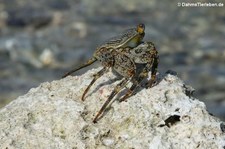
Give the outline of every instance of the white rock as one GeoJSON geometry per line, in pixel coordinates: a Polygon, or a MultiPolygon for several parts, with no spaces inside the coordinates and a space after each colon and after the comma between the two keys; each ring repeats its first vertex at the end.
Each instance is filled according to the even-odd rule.
{"type": "Polygon", "coordinates": [[[39,57],[40,61],[41,61],[43,66],[47,66],[50,65],[55,62],[54,54],[53,54],[52,50],[48,49],[44,49],[40,56],[39,57]]]}
{"type": "Polygon", "coordinates": [[[157,85],[149,89],[142,89],[135,95],[131,97],[125,102],[120,103],[116,100],[111,107],[98,122],[96,125],[92,123],[93,118],[115,86],[119,81],[113,82],[108,80],[112,80],[116,77],[110,72],[106,74],[95,83],[88,93],[85,101],[81,102],[81,96],[84,90],[92,79],[92,75],[100,69],[93,69],[81,76],[70,77],[49,83],[42,83],[39,87],[31,89],[27,94],[18,98],[5,107],[0,110],[0,149],[69,149],[76,148],[81,149],[88,148],[92,149],[97,148],[129,149],[127,148],[144,149],[190,149],[194,148],[203,149],[223,149],[225,146],[225,128],[223,122],[216,118],[208,114],[205,104],[194,98],[187,95],[187,88],[181,80],[175,76],[169,75],[165,76],[157,85]]]}

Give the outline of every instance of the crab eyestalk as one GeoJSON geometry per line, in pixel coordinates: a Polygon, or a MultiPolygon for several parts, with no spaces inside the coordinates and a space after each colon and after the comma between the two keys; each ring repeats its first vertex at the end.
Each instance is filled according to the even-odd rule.
{"type": "Polygon", "coordinates": [[[139,34],[143,34],[145,30],[145,25],[141,23],[137,25],[137,31],[139,34]]]}

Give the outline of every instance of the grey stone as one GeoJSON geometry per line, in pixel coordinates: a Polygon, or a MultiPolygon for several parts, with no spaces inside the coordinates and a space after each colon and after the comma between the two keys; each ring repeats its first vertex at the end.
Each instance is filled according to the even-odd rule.
{"type": "Polygon", "coordinates": [[[131,97],[125,102],[119,102],[115,100],[101,118],[95,125],[92,121],[96,113],[105,101],[112,90],[119,81],[113,82],[108,80],[113,80],[116,76],[109,72],[99,79],[93,86],[88,93],[85,102],[81,101],[81,96],[84,90],[92,79],[92,75],[96,73],[99,69],[93,69],[82,75],[73,77],[70,76],[60,80],[42,83],[39,87],[33,88],[26,94],[17,98],[5,107],[0,110],[0,148],[17,149],[62,149],[77,148],[81,149],[88,148],[112,148],[117,149],[124,148],[147,149],[188,149],[193,148],[206,149],[223,149],[225,145],[225,133],[221,129],[221,125],[222,121],[217,118],[212,116],[207,112],[205,104],[197,99],[186,95],[185,83],[176,76],[168,74],[158,82],[160,83],[149,89],[142,89],[135,95],[131,97]],[[103,85],[104,81],[109,83],[103,85]]]}

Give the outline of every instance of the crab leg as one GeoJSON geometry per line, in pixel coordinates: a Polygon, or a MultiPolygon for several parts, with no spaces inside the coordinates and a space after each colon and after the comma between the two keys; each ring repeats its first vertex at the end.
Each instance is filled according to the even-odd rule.
{"type": "Polygon", "coordinates": [[[132,95],[133,95],[134,90],[139,86],[140,86],[141,81],[146,77],[143,76],[141,77],[140,78],[139,76],[138,81],[134,82],[133,84],[126,93],[119,101],[121,102],[124,101],[132,95]]]}
{"type": "Polygon", "coordinates": [[[86,94],[90,88],[98,78],[99,78],[108,70],[107,67],[104,67],[104,68],[100,70],[100,71],[93,75],[94,77],[90,84],[88,86],[85,90],[83,94],[81,99],[82,99],[83,102],[84,100],[84,98],[86,94]]]}
{"type": "Polygon", "coordinates": [[[120,102],[124,101],[132,95],[133,95],[134,90],[138,87],[138,84],[133,84],[126,93],[119,101],[120,102]]]}
{"type": "Polygon", "coordinates": [[[129,78],[126,78],[120,82],[114,89],[110,95],[101,108],[95,117],[93,121],[95,123],[96,123],[100,115],[103,113],[110,102],[117,93],[121,91],[120,90],[124,88],[129,80],[129,78]]]}
{"type": "Polygon", "coordinates": [[[77,68],[74,69],[68,72],[64,75],[63,74],[62,78],[68,77],[67,76],[79,70],[92,64],[96,61],[98,60],[96,58],[92,58],[88,60],[88,61],[77,68]]]}
{"type": "Polygon", "coordinates": [[[157,56],[158,57],[154,58],[153,65],[151,71],[151,78],[148,83],[147,86],[149,88],[151,88],[155,82],[156,80],[156,75],[159,61],[159,57],[157,56]]]}
{"type": "Polygon", "coordinates": [[[154,58],[153,61],[149,62],[145,67],[138,77],[137,81],[133,83],[133,84],[129,89],[125,95],[120,99],[120,102],[124,101],[132,95],[133,95],[134,90],[138,87],[140,86],[140,84],[144,78],[146,78],[148,75],[149,70],[152,69],[152,73],[151,78],[148,84],[149,87],[149,84],[151,88],[153,83],[154,83],[156,76],[157,69],[158,63],[158,58],[154,58]]]}

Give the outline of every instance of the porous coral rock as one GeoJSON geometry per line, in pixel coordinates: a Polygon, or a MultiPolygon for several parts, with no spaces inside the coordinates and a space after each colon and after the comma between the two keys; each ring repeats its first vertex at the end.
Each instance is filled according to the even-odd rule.
{"type": "Polygon", "coordinates": [[[176,76],[168,74],[161,79],[157,85],[149,89],[141,88],[136,95],[131,97],[125,102],[119,102],[116,99],[102,117],[95,125],[92,121],[95,115],[107,98],[119,80],[115,80],[116,76],[109,72],[99,79],[92,87],[88,93],[85,102],[81,101],[81,96],[84,90],[92,79],[92,75],[96,73],[99,69],[93,69],[80,76],[70,76],[60,80],[42,83],[39,87],[31,89],[27,94],[18,98],[0,110],[0,149],[31,149],[58,149],[73,149],[77,148],[82,149],[87,148],[94,149],[113,148],[118,149],[122,148],[149,149],[190,149],[194,148],[203,149],[223,149],[225,145],[225,135],[222,121],[212,116],[207,112],[205,104],[187,94],[189,88],[176,76]]]}

